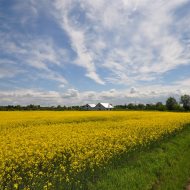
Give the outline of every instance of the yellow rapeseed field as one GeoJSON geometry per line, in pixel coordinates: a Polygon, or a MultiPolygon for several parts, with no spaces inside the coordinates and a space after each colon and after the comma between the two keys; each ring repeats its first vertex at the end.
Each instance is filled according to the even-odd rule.
{"type": "Polygon", "coordinates": [[[100,111],[78,112],[80,111],[60,112],[30,111],[28,112],[0,112],[0,189],[71,189],[80,188],[83,183],[98,170],[103,168],[113,160],[117,160],[120,155],[125,154],[137,148],[146,146],[153,141],[157,141],[183,128],[184,125],[190,123],[190,113],[184,113],[150,112],[128,112],[100,111]]]}

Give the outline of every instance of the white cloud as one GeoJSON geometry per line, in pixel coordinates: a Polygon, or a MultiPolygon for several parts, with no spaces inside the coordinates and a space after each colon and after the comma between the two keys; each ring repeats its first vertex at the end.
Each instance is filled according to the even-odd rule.
{"type": "Polygon", "coordinates": [[[60,83],[59,88],[65,88],[65,84],[61,84],[60,83]]]}
{"type": "Polygon", "coordinates": [[[1,102],[1,105],[17,104],[24,105],[34,104],[47,105],[57,105],[63,102],[61,97],[59,93],[54,91],[46,91],[48,92],[38,90],[30,89],[20,89],[16,90],[2,91],[0,93],[1,102]]]}
{"type": "Polygon", "coordinates": [[[61,96],[64,98],[76,98],[80,95],[79,94],[78,90],[74,89],[68,89],[67,92],[66,92],[61,96]]]}
{"type": "Polygon", "coordinates": [[[6,59],[0,59],[0,78],[11,78],[15,76],[24,72],[24,71],[16,66],[14,62],[6,59]]]}
{"type": "MultiPolygon", "coordinates": [[[[64,49],[60,49],[56,47],[51,38],[44,38],[42,39],[34,37],[25,38],[25,37],[18,33],[15,33],[14,36],[18,40],[14,40],[12,35],[13,31],[8,34],[1,32],[0,33],[1,40],[3,44],[0,48],[1,53],[8,57],[12,57],[8,61],[15,64],[9,67],[9,70],[12,70],[12,75],[17,73],[19,70],[25,73],[30,72],[31,67],[37,70],[34,75],[43,77],[47,79],[57,81],[64,84],[67,84],[67,80],[61,75],[54,70],[51,69],[51,66],[54,65],[61,68],[63,63],[62,59],[67,60],[67,51],[64,49]]],[[[5,62],[3,58],[0,58],[1,63],[2,61],[1,73],[3,73],[3,67],[4,69],[4,75],[0,75],[3,77],[6,77],[5,72],[5,68],[8,68],[8,62],[5,62]]],[[[9,71],[6,69],[7,73],[9,71]]],[[[11,76],[11,72],[10,73],[11,76]]]]}
{"type": "Polygon", "coordinates": [[[189,79],[186,79],[172,85],[148,85],[133,87],[129,89],[119,89],[121,90],[113,89],[96,92],[97,91],[80,91],[74,88],[67,89],[63,92],[50,91],[46,91],[37,89],[21,89],[5,91],[2,90],[0,93],[1,105],[16,104],[26,105],[29,104],[53,105],[83,105],[86,103],[111,102],[115,105],[120,104],[126,104],[135,102],[138,103],[155,103],[162,100],[163,104],[169,96],[173,96],[179,100],[180,96],[186,94],[190,94],[189,79]]]}
{"type": "Polygon", "coordinates": [[[55,5],[57,9],[58,15],[56,13],[56,17],[59,18],[59,23],[63,29],[67,32],[68,36],[70,37],[71,45],[73,49],[76,53],[77,54],[77,58],[75,59],[74,63],[82,67],[86,68],[87,72],[86,76],[90,78],[96,82],[100,84],[104,84],[104,81],[100,78],[96,72],[96,68],[94,62],[92,53],[86,46],[86,37],[85,39],[86,32],[84,27],[84,29],[77,27],[77,22],[75,19],[76,24],[74,26],[74,24],[68,16],[70,6],[64,1],[57,1],[57,3],[55,5]]]}
{"type": "Polygon", "coordinates": [[[180,80],[174,83],[177,85],[181,86],[181,88],[185,87],[189,87],[190,89],[190,78],[185,78],[187,79],[180,80]]]}
{"type": "Polygon", "coordinates": [[[85,75],[90,78],[100,84],[105,84],[104,81],[101,80],[96,72],[92,71],[91,71],[85,75]]]}
{"type": "Polygon", "coordinates": [[[134,87],[132,87],[130,91],[131,94],[134,94],[138,92],[138,90],[134,87]]]}
{"type": "MultiPolygon", "coordinates": [[[[64,30],[66,30],[71,40],[73,48],[77,54],[77,58],[75,63],[87,69],[87,76],[94,79],[98,83],[108,82],[115,83],[131,84],[140,81],[148,81],[157,79],[166,73],[182,65],[189,64],[189,56],[186,45],[181,40],[179,35],[182,31],[175,32],[171,27],[177,27],[182,29],[182,26],[176,26],[174,13],[176,8],[183,5],[188,0],[177,0],[166,2],[161,0],[155,1],[151,0],[137,1],[124,0],[114,1],[91,1],[87,0],[65,2],[67,1],[57,0],[57,7],[61,16],[60,22],[64,30]],[[99,68],[105,68],[111,72],[108,76],[104,76],[104,82],[100,78],[96,70],[97,66],[99,68]],[[82,24],[79,18],[78,20],[77,14],[83,14],[86,20],[82,24]],[[70,11],[77,17],[70,17],[70,11]],[[74,13],[80,11],[80,13],[74,13]]],[[[183,19],[184,23],[183,28],[187,23],[187,19],[183,19]]]]}

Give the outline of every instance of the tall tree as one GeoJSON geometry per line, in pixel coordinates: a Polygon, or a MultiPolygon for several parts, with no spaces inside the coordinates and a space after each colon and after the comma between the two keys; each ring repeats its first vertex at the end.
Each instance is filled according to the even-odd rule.
{"type": "Polygon", "coordinates": [[[183,108],[186,110],[190,110],[190,96],[188,95],[183,95],[182,97],[181,95],[180,101],[183,105],[183,108]]]}
{"type": "Polygon", "coordinates": [[[164,103],[161,102],[157,102],[156,105],[156,109],[160,111],[162,111],[166,110],[166,106],[162,104],[164,103]]]}
{"type": "Polygon", "coordinates": [[[175,98],[173,97],[169,97],[166,102],[166,106],[168,110],[175,110],[178,105],[178,104],[175,98]]]}

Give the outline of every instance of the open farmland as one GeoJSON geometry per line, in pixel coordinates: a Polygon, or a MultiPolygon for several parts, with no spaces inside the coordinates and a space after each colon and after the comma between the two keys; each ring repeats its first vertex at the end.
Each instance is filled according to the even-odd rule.
{"type": "Polygon", "coordinates": [[[96,176],[97,172],[102,170],[112,162],[117,163],[121,155],[126,155],[136,149],[148,146],[153,142],[160,142],[161,139],[168,137],[180,130],[186,125],[190,123],[190,113],[184,113],[150,112],[111,112],[107,111],[77,112],[0,112],[0,189],[79,189],[83,189],[88,179],[92,179],[96,176]]]}

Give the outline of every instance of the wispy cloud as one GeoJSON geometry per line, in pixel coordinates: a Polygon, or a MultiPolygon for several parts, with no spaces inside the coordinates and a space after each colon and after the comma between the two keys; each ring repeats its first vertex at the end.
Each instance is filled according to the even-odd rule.
{"type": "MultiPolygon", "coordinates": [[[[62,67],[63,62],[62,60],[63,58],[67,59],[67,52],[65,49],[61,49],[57,48],[51,39],[52,38],[47,38],[41,39],[34,37],[31,36],[27,37],[21,35],[17,33],[12,38],[11,34],[7,34],[1,31],[0,36],[2,37],[1,41],[3,44],[3,46],[0,46],[1,54],[8,60],[9,57],[9,62],[14,63],[15,66],[9,68],[12,70],[14,70],[14,67],[23,68],[19,70],[21,70],[26,73],[30,72],[30,67],[36,69],[36,76],[40,74],[44,76],[50,80],[54,80],[63,83],[67,84],[67,80],[62,76],[54,70],[51,69],[51,65],[55,65],[58,67],[62,67]],[[16,41],[15,39],[16,36],[16,41]]],[[[7,62],[6,64],[5,60],[3,65],[7,65],[7,62]]],[[[16,72],[16,71],[13,71],[13,73],[16,72]]],[[[2,63],[3,59],[1,59],[2,63]]]]}
{"type": "Polygon", "coordinates": [[[15,76],[24,72],[21,68],[17,67],[17,65],[15,65],[15,62],[5,59],[0,59],[0,78],[11,78],[15,76]]]}
{"type": "Polygon", "coordinates": [[[100,84],[104,84],[104,81],[100,78],[96,72],[96,68],[94,62],[93,56],[93,52],[89,49],[86,46],[86,40],[87,42],[86,33],[87,33],[86,28],[82,28],[77,26],[78,24],[77,20],[73,20],[76,22],[72,22],[71,18],[69,18],[69,10],[72,10],[72,4],[69,4],[64,1],[58,1],[55,5],[58,14],[56,14],[56,18],[58,19],[58,22],[63,29],[64,30],[65,30],[70,38],[71,44],[71,46],[73,50],[76,54],[77,56],[75,60],[74,59],[74,63],[80,66],[85,68],[87,71],[86,76],[90,78],[96,82],[100,84]]]}
{"type": "Polygon", "coordinates": [[[190,88],[190,78],[185,78],[187,79],[180,80],[174,83],[177,85],[181,86],[183,88],[184,87],[188,88],[186,87],[190,88]]]}
{"type": "Polygon", "coordinates": [[[105,68],[110,70],[110,75],[102,77],[108,82],[125,84],[134,81],[154,80],[168,72],[182,65],[189,64],[189,58],[186,45],[181,40],[178,33],[176,33],[172,27],[176,27],[175,22],[175,17],[174,13],[177,8],[187,2],[187,0],[164,2],[161,0],[155,2],[151,0],[137,1],[92,1],[84,0],[80,2],[76,1],[72,1],[69,3],[61,0],[57,0],[56,8],[59,10],[59,21],[65,31],[66,30],[71,40],[72,48],[76,52],[77,56],[75,63],[87,69],[87,76],[94,79],[97,83],[103,83],[96,71],[96,67],[101,68],[105,68]],[[92,44],[96,44],[101,47],[98,49],[92,44]],[[83,18],[83,22],[80,20],[81,14],[83,18]],[[74,11],[78,12],[75,15],[74,11]]]}

